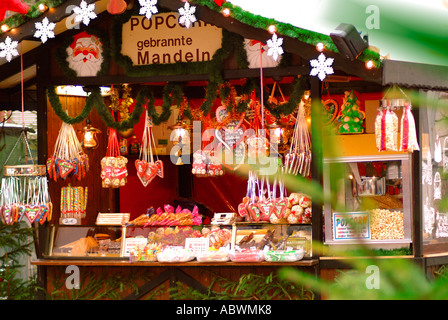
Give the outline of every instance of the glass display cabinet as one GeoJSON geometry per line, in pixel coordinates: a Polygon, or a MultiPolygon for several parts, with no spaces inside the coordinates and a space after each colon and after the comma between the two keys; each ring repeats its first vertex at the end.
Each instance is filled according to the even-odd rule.
{"type": "Polygon", "coordinates": [[[324,192],[327,199],[333,199],[330,201],[326,201],[324,207],[324,243],[328,245],[336,245],[365,244],[374,248],[391,249],[409,247],[412,241],[412,198],[411,159],[409,154],[398,154],[394,155],[349,157],[334,159],[325,159],[324,164],[324,192]]]}

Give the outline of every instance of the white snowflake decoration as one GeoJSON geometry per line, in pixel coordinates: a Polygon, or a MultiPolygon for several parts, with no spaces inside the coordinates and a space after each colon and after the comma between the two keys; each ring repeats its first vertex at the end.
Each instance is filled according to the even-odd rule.
{"type": "Polygon", "coordinates": [[[311,76],[315,76],[317,75],[322,82],[325,79],[326,75],[333,74],[334,72],[332,66],[334,59],[332,58],[326,58],[324,54],[322,52],[317,59],[314,59],[310,60],[310,64],[312,68],[313,69],[309,72],[311,76]]]}
{"type": "Polygon", "coordinates": [[[140,6],[139,14],[141,15],[145,15],[148,20],[150,20],[152,15],[158,13],[158,10],[156,6],[157,2],[157,0],[139,0],[140,6]]]}
{"type": "Polygon", "coordinates": [[[189,2],[185,2],[185,4],[183,8],[179,8],[178,10],[180,15],[179,22],[181,24],[188,28],[192,25],[192,23],[196,22],[197,20],[194,14],[196,10],[196,6],[191,6],[191,8],[189,2]]]}
{"type": "Polygon", "coordinates": [[[89,22],[97,17],[97,16],[94,11],[95,9],[95,5],[94,3],[87,5],[87,3],[83,0],[82,0],[80,5],[79,7],[75,7],[73,10],[76,15],[75,20],[75,22],[83,22],[87,27],[89,23],[89,22]]]}
{"type": "Polygon", "coordinates": [[[267,52],[267,53],[268,56],[272,56],[275,61],[277,61],[278,57],[283,54],[282,43],[283,45],[283,38],[278,38],[276,34],[274,33],[271,39],[267,40],[267,44],[269,48],[267,52]]]}
{"type": "Polygon", "coordinates": [[[35,25],[36,31],[33,37],[40,38],[43,44],[44,43],[49,39],[47,38],[55,38],[54,31],[53,31],[56,25],[55,23],[50,23],[47,17],[46,17],[41,21],[43,22],[36,22],[35,25]]]}
{"type": "Polygon", "coordinates": [[[0,42],[0,56],[1,58],[5,58],[9,62],[11,61],[13,56],[18,56],[19,52],[17,51],[18,41],[12,41],[12,40],[8,35],[4,42],[0,42]]]}

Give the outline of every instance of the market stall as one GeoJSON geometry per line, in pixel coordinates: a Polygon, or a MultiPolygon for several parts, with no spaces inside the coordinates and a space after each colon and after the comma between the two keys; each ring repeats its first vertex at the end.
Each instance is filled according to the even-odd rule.
{"type": "MultiPolygon", "coordinates": [[[[153,278],[139,285],[143,294],[129,293],[128,298],[140,298],[167,281],[172,287],[178,280],[205,292],[207,284],[200,281],[204,270],[227,274],[233,280],[248,272],[272,272],[284,266],[303,268],[318,276],[322,269],[333,269],[339,259],[313,250],[313,240],[332,248],[365,244],[378,249],[408,249],[407,258],[423,259],[422,241],[431,245],[444,236],[444,217],[431,203],[425,203],[423,240],[415,232],[421,233],[419,183],[418,158],[432,141],[443,143],[443,128],[422,141],[422,117],[411,107],[413,98],[401,99],[388,95],[387,89],[401,81],[384,82],[385,64],[379,54],[366,47],[352,60],[339,53],[331,38],[264,18],[255,27],[252,14],[225,2],[161,0],[155,5],[135,3],[117,11],[105,0],[95,1],[65,1],[18,28],[22,40],[37,36],[30,29],[39,28],[40,47],[21,54],[23,61],[35,60],[39,118],[38,159],[46,168],[49,205],[37,213],[31,222],[37,226],[38,259],[33,263],[39,267],[41,279],[49,290],[59,271],[73,265],[94,270],[112,269],[128,275],[136,271],[154,273],[153,278]],[[52,20],[60,26],[57,36],[42,33],[52,20]],[[69,5],[76,5],[74,18],[66,13],[69,5]],[[437,220],[437,230],[433,232],[431,218],[437,220]]],[[[421,189],[431,201],[440,200],[443,192],[440,174],[434,177],[435,190],[421,189]]],[[[436,163],[444,164],[443,151],[439,146],[436,163]]],[[[430,175],[427,162],[421,179],[430,175]]],[[[428,129],[435,118],[428,118],[428,129]]],[[[2,42],[9,34],[0,35],[2,42]]]]}

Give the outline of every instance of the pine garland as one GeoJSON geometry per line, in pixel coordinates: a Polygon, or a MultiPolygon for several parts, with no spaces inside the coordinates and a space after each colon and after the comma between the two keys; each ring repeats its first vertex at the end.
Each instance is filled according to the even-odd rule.
{"type": "Polygon", "coordinates": [[[89,95],[86,100],[86,103],[82,111],[78,116],[74,117],[70,117],[63,109],[62,105],[54,87],[50,87],[47,89],[47,93],[49,100],[50,104],[52,107],[56,115],[64,122],[68,124],[72,124],[79,123],[85,120],[89,115],[93,108],[94,104],[94,95],[89,95]]]}
{"type": "MultiPolygon", "coordinates": [[[[182,88],[179,84],[173,84],[169,83],[164,88],[162,108],[162,112],[158,114],[155,108],[155,101],[152,90],[146,86],[141,88],[137,95],[134,109],[128,119],[120,121],[116,121],[105,104],[101,95],[101,91],[99,87],[90,87],[91,92],[86,100],[86,104],[81,113],[75,117],[70,117],[64,111],[54,87],[47,88],[47,92],[51,106],[59,118],[64,122],[70,124],[80,123],[87,118],[94,106],[103,121],[104,121],[107,127],[114,128],[119,131],[123,131],[132,128],[138,123],[143,112],[147,107],[148,113],[152,118],[154,124],[157,125],[167,121],[171,115],[171,107],[175,102],[178,108],[182,105],[184,96],[182,88]]],[[[184,112],[187,117],[191,118],[191,114],[188,107],[184,112]]]]}

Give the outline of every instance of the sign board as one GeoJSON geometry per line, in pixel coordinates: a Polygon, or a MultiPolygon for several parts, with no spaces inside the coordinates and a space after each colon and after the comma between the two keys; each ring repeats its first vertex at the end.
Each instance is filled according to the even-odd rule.
{"type": "Polygon", "coordinates": [[[96,225],[123,225],[129,222],[130,214],[131,213],[98,213],[96,221],[96,225]]]}
{"type": "Polygon", "coordinates": [[[343,213],[333,212],[333,234],[334,240],[342,240],[365,239],[370,239],[370,223],[369,216],[368,212],[355,212],[343,213]]]}
{"type": "Polygon", "coordinates": [[[147,238],[145,237],[136,237],[134,238],[126,238],[123,252],[123,256],[129,256],[131,251],[133,251],[136,245],[137,246],[146,246],[147,244],[147,238]]]}
{"type": "Polygon", "coordinates": [[[209,249],[209,239],[207,238],[186,238],[185,241],[185,249],[189,250],[195,254],[206,251],[209,249]]]}
{"type": "Polygon", "coordinates": [[[179,24],[179,14],[174,12],[153,15],[150,20],[143,16],[133,16],[122,26],[122,45],[121,52],[124,56],[128,56],[132,61],[134,66],[156,64],[171,64],[181,62],[199,62],[210,61],[217,50],[221,48],[222,36],[222,29],[202,21],[197,21],[189,29],[179,24]]]}

